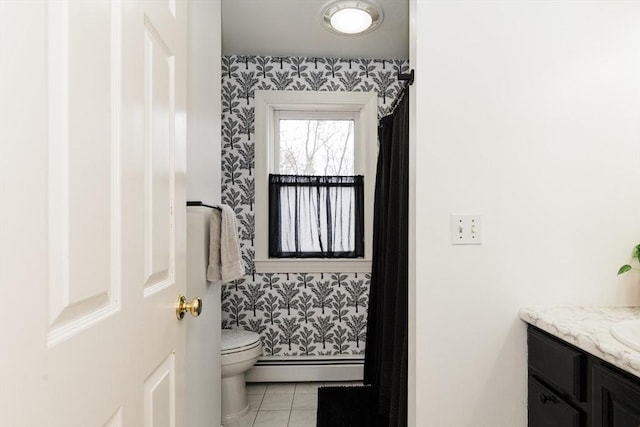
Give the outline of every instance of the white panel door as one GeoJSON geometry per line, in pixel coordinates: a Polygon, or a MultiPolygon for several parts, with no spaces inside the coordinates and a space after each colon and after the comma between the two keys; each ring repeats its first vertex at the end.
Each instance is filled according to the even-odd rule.
{"type": "Polygon", "coordinates": [[[177,320],[174,306],[178,294],[184,294],[186,277],[185,218],[185,110],[186,1],[151,1],[87,0],[1,1],[0,6],[0,206],[0,297],[8,303],[0,318],[0,426],[22,427],[88,427],[92,426],[171,427],[184,426],[184,377],[185,323],[194,319],[177,320]]]}

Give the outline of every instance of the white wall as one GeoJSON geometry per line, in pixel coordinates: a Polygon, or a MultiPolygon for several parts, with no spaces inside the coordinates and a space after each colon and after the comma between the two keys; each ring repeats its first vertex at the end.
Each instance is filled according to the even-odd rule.
{"type": "Polygon", "coordinates": [[[414,0],[415,24],[411,61],[416,70],[415,99],[414,182],[415,247],[414,277],[415,377],[410,386],[415,392],[415,427],[514,427],[526,425],[526,327],[517,317],[518,308],[527,305],[640,304],[640,276],[615,277],[618,266],[629,260],[631,248],[640,240],[640,100],[640,1],[432,1],[414,0]],[[450,213],[482,212],[484,223],[483,246],[450,246],[449,219],[450,213]]]}
{"type": "Polygon", "coordinates": [[[220,0],[190,0],[189,4],[188,99],[188,153],[187,200],[198,200],[209,203],[220,203],[221,169],[220,163],[221,147],[221,94],[220,84],[221,78],[221,12],[220,0]]]}
{"type": "MultiPolygon", "coordinates": [[[[221,33],[220,0],[190,0],[189,5],[188,61],[187,168],[187,200],[199,200],[209,204],[220,203],[220,147],[221,131],[220,127],[221,33]]],[[[187,298],[200,297],[203,301],[203,311],[198,320],[187,316],[187,406],[187,426],[196,427],[219,425],[221,396],[220,337],[221,312],[220,303],[220,284],[206,282],[206,268],[208,256],[208,220],[211,209],[199,207],[190,207],[187,216],[187,298]]]]}

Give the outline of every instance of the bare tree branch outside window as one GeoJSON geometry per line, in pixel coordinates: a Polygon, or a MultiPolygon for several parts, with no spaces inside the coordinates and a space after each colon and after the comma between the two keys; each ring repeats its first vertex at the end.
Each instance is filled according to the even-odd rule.
{"type": "Polygon", "coordinates": [[[354,175],[354,121],[345,119],[335,120],[282,119],[280,123],[280,174],[307,175],[354,175]]]}

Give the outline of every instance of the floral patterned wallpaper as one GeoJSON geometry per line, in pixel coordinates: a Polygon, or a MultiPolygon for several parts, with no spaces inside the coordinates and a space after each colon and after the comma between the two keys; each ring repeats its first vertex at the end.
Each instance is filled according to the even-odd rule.
{"type": "Polygon", "coordinates": [[[239,280],[224,284],[222,292],[222,315],[223,327],[238,327],[257,332],[261,335],[265,356],[312,356],[359,355],[364,353],[370,274],[342,272],[330,273],[256,273],[253,265],[255,225],[254,207],[255,191],[254,158],[255,154],[254,115],[254,90],[335,91],[378,91],[378,117],[388,113],[403,84],[397,80],[396,74],[408,72],[408,60],[394,60],[247,56],[233,55],[222,57],[222,203],[232,206],[237,216],[243,256],[248,274],[239,280]]]}

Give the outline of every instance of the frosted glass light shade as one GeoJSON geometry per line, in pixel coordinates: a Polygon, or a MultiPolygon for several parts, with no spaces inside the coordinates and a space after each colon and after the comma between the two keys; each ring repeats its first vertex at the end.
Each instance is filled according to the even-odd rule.
{"type": "Polygon", "coordinates": [[[371,32],[381,24],[383,16],[382,11],[376,4],[371,1],[357,0],[339,0],[329,4],[323,9],[322,18],[322,22],[325,28],[337,34],[352,36],[371,32]]]}
{"type": "Polygon", "coordinates": [[[338,31],[347,34],[355,34],[360,33],[368,29],[373,21],[371,16],[365,11],[361,9],[351,8],[346,8],[338,11],[331,17],[330,21],[333,28],[338,31]]]}

